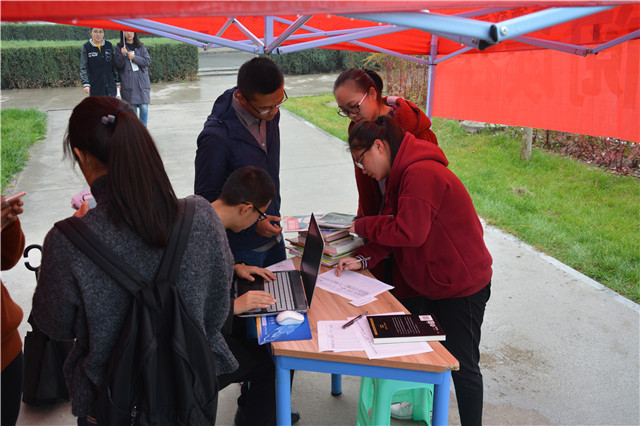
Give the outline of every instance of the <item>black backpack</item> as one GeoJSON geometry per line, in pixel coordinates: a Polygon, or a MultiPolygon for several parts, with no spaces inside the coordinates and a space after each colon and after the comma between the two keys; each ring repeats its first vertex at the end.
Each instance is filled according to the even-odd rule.
{"type": "Polygon", "coordinates": [[[218,392],[216,377],[215,358],[207,339],[175,285],[179,274],[179,268],[193,219],[196,204],[192,198],[183,201],[184,213],[172,232],[154,281],[149,283],[98,239],[79,218],[71,217],[55,225],[94,262],[135,297],[109,361],[108,371],[99,387],[94,407],[99,425],[151,424],[190,425],[215,424],[218,392]]]}

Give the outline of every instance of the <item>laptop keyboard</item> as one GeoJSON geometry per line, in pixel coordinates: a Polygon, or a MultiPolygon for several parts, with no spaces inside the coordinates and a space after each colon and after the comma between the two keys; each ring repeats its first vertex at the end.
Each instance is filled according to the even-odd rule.
{"type": "Polygon", "coordinates": [[[294,310],[295,305],[291,291],[291,286],[289,282],[289,275],[285,273],[286,274],[276,274],[276,280],[269,281],[264,283],[265,291],[273,295],[277,302],[277,303],[266,308],[266,312],[274,312],[286,310],[294,310]]]}

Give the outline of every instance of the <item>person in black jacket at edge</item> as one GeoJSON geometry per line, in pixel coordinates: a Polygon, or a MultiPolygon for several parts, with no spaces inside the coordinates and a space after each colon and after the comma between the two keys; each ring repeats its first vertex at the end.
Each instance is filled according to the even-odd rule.
{"type": "Polygon", "coordinates": [[[91,36],[90,40],[83,44],[81,52],[81,60],[80,75],[85,93],[92,96],[116,96],[120,81],[119,75],[115,65],[115,52],[112,44],[108,41],[104,39],[104,29],[100,28],[92,28],[90,32],[91,36]]]}

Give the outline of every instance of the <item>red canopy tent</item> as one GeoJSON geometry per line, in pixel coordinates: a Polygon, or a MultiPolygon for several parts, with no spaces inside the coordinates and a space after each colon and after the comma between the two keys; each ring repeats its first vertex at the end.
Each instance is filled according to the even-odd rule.
{"type": "Polygon", "coordinates": [[[207,48],[224,46],[257,53],[281,54],[314,47],[385,52],[430,66],[430,100],[426,110],[436,116],[532,127],[611,137],[640,142],[640,4],[636,1],[465,1],[411,0],[403,1],[128,1],[119,8],[115,2],[61,1],[1,1],[1,21],[44,21],[83,26],[146,31],[207,48]]]}

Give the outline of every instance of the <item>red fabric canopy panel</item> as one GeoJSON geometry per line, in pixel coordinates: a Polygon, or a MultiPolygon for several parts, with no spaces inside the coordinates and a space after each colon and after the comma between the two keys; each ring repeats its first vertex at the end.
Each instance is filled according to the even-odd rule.
{"type": "Polygon", "coordinates": [[[597,136],[617,137],[624,140],[640,142],[640,40],[636,39],[588,57],[580,57],[553,51],[506,52],[489,55],[464,55],[437,65],[434,104],[434,116],[547,129],[597,136]]]}
{"type": "MultiPolygon", "coordinates": [[[[640,51],[637,39],[586,57],[576,56],[509,40],[481,51],[473,50],[437,65],[434,106],[434,115],[446,117],[557,130],[601,136],[607,136],[640,142],[640,95],[638,86],[640,51]]],[[[392,1],[221,1],[146,1],[106,2],[68,1],[1,1],[1,17],[3,21],[47,21],[90,27],[117,29],[127,28],[108,20],[144,18],[214,36],[226,22],[227,17],[235,17],[258,38],[264,37],[265,16],[278,16],[294,22],[299,15],[312,15],[306,26],[326,31],[377,26],[375,22],[350,18],[337,15],[372,12],[393,12],[429,10],[434,13],[449,15],[491,7],[502,9],[474,18],[487,22],[500,22],[550,7],[599,6],[616,5],[612,9],[527,34],[531,37],[581,46],[596,46],[640,29],[640,1],[572,1],[548,0],[526,1],[462,1],[418,0],[392,1]]],[[[360,40],[375,46],[408,55],[429,55],[431,34],[413,29],[360,40]]],[[[449,54],[463,47],[458,43],[439,37],[438,57],[449,54]]],[[[224,39],[239,41],[248,37],[232,24],[223,34],[224,39]]],[[[327,47],[348,50],[368,50],[360,46],[344,42],[327,47]]],[[[277,37],[288,28],[285,24],[274,22],[273,36],[277,37]]],[[[293,35],[309,33],[306,29],[299,29],[293,35]]],[[[288,40],[281,45],[288,46],[299,42],[288,40]]]]}

